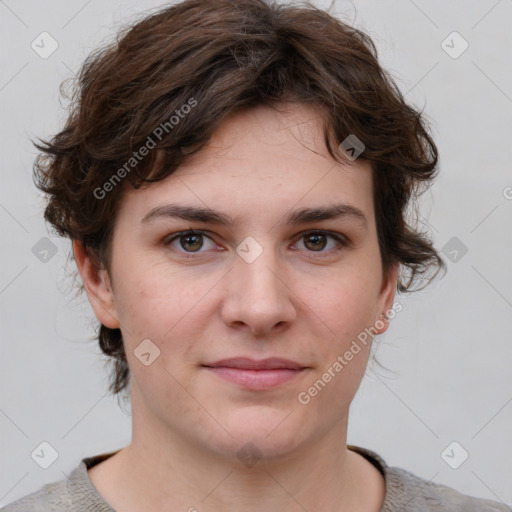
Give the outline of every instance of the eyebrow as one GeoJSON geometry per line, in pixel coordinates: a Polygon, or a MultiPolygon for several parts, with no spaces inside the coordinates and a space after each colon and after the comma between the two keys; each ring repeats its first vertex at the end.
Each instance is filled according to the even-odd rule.
{"type": "MultiPolygon", "coordinates": [[[[165,204],[154,208],[147,213],[141,221],[142,224],[163,218],[177,218],[185,220],[215,224],[221,225],[225,225],[231,228],[235,225],[235,220],[228,214],[205,207],[174,204],[165,204]]],[[[326,220],[341,218],[347,218],[355,220],[367,228],[367,219],[363,211],[353,205],[342,203],[338,203],[323,207],[303,208],[290,212],[285,216],[284,223],[291,225],[297,225],[326,220]]]]}

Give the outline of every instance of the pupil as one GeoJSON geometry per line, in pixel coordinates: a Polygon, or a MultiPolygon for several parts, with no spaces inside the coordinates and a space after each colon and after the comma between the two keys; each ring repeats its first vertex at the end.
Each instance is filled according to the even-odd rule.
{"type": "MultiPolygon", "coordinates": [[[[319,239],[324,237],[320,234],[314,234],[312,235],[308,235],[307,238],[308,241],[314,240],[313,243],[313,248],[323,248],[325,245],[321,243],[323,242],[318,243],[319,239]]],[[[324,242],[326,241],[324,240],[323,240],[324,242]]]]}
{"type": "MultiPolygon", "coordinates": [[[[184,237],[186,241],[187,246],[188,245],[194,245],[194,242],[191,243],[193,244],[188,244],[188,241],[192,239],[193,241],[195,238],[196,243],[201,240],[199,235],[187,235],[184,237]]],[[[201,243],[194,249],[200,249],[202,245],[202,243],[201,243]]]]}

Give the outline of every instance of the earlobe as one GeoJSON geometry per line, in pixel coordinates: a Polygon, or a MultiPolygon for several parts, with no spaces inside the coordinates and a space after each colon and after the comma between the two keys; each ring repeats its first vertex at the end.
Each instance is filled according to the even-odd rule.
{"type": "Polygon", "coordinates": [[[73,240],[73,251],[78,270],[80,274],[86,290],[89,301],[97,319],[105,326],[114,329],[120,327],[117,315],[112,287],[110,281],[107,271],[99,268],[95,265],[83,244],[77,240],[73,240]]]}

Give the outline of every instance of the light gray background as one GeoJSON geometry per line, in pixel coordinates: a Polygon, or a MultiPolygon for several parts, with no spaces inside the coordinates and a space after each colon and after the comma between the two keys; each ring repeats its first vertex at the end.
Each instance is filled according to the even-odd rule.
{"type": "MultiPolygon", "coordinates": [[[[511,258],[512,196],[511,149],[512,145],[511,0],[452,1],[434,0],[360,0],[353,3],[339,0],[332,11],[370,33],[378,46],[383,64],[394,74],[407,99],[422,109],[433,120],[434,134],[442,158],[438,181],[422,201],[422,214],[439,250],[456,236],[468,251],[454,263],[446,257],[448,274],[417,294],[396,297],[404,305],[386,334],[377,339],[376,357],[392,371],[369,369],[351,409],[348,442],[375,450],[389,463],[470,494],[512,504],[512,422],[511,335],[512,281],[511,258]],[[449,467],[440,454],[454,440],[469,452],[469,457],[457,470],[449,467]],[[446,53],[441,43],[455,30],[470,44],[467,50],[455,60],[446,53]]],[[[0,220],[1,230],[0,301],[1,326],[0,479],[0,507],[65,475],[84,457],[120,448],[130,442],[131,419],[106,392],[107,374],[96,342],[90,341],[95,321],[86,297],[74,302],[65,268],[71,242],[49,235],[42,218],[42,201],[32,182],[31,169],[35,153],[29,138],[51,136],[59,130],[66,116],[60,105],[58,87],[81,64],[86,55],[138,12],[164,4],[154,1],[54,1],[0,0],[1,60],[0,64],[1,152],[0,220]],[[44,440],[56,449],[60,457],[47,469],[40,468],[29,455],[44,440]],[[48,59],[42,59],[30,45],[43,30],[49,32],[60,46],[48,59]],[[57,254],[44,263],[31,252],[34,245],[45,235],[59,248],[57,254]]],[[[454,38],[446,40],[454,52],[462,46],[454,38]]],[[[330,2],[317,2],[318,6],[327,8],[330,2]]]]}

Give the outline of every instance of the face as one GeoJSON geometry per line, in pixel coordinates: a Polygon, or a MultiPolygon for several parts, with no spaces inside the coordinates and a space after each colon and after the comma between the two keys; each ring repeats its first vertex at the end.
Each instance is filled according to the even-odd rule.
{"type": "MultiPolygon", "coordinates": [[[[331,158],[325,146],[319,112],[305,106],[290,106],[283,114],[262,106],[232,116],[220,126],[206,147],[165,180],[124,194],[114,231],[110,277],[101,273],[96,281],[88,276],[80,260],[80,268],[95,315],[105,326],[122,330],[131,375],[133,413],[146,425],[212,453],[233,455],[250,441],[265,455],[284,455],[317,440],[346,424],[349,406],[363,377],[372,339],[362,344],[360,335],[391,307],[396,286],[396,272],[384,282],[375,223],[370,165],[361,159],[342,165],[331,158]],[[239,361],[215,364],[228,358],[246,358],[258,362],[271,357],[288,361],[266,361],[266,369],[249,368],[239,361]],[[211,210],[210,216],[193,214],[193,209],[211,210]]],[[[381,321],[373,332],[385,331],[381,321]]]]}

